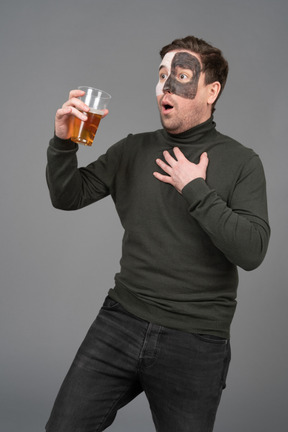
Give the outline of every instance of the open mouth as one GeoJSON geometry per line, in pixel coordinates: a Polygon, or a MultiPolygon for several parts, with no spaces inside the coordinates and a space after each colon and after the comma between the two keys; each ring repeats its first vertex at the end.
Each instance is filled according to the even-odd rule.
{"type": "Polygon", "coordinates": [[[173,105],[172,105],[168,103],[162,103],[162,109],[164,113],[168,113],[173,109],[173,105]]]}

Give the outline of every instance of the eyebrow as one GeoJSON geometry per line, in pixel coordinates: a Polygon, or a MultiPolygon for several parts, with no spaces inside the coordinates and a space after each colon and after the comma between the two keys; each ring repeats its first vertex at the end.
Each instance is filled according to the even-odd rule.
{"type": "Polygon", "coordinates": [[[164,68],[168,68],[164,65],[162,63],[159,67],[159,71],[164,68]]]}

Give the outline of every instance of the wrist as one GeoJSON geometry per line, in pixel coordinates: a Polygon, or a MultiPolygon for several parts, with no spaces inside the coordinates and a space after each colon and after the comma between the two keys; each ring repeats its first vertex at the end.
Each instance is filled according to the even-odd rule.
{"type": "Polygon", "coordinates": [[[75,143],[69,138],[65,139],[58,136],[57,136],[56,132],[54,132],[54,136],[52,140],[52,146],[62,150],[69,150],[78,148],[78,145],[75,143]]]}

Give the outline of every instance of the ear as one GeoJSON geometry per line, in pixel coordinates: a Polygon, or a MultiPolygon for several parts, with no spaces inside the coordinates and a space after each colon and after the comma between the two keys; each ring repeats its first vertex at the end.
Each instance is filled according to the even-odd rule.
{"type": "Polygon", "coordinates": [[[214,103],[218,96],[220,92],[221,88],[221,84],[217,81],[214,82],[208,85],[208,104],[211,105],[214,103]]]}

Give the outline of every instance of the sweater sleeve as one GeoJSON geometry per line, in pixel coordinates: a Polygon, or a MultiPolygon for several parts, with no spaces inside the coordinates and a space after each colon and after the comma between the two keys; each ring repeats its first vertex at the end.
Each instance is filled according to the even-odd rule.
{"type": "Polygon", "coordinates": [[[261,161],[256,154],[244,166],[233,191],[229,205],[219,196],[215,190],[211,189],[203,179],[196,179],[184,187],[182,193],[189,205],[189,212],[198,222],[202,228],[208,235],[217,248],[218,247],[231,262],[246,270],[252,270],[258,267],[264,259],[267,250],[270,234],[270,230],[268,219],[265,176],[261,161]]]}
{"type": "Polygon", "coordinates": [[[111,147],[106,154],[100,156],[97,160],[86,167],[78,168],[78,163],[76,154],[78,150],[78,145],[69,140],[63,140],[55,136],[50,141],[47,153],[47,160],[46,177],[52,203],[54,207],[64,210],[74,210],[82,208],[107,196],[110,192],[120,158],[120,143],[111,147]]]}

